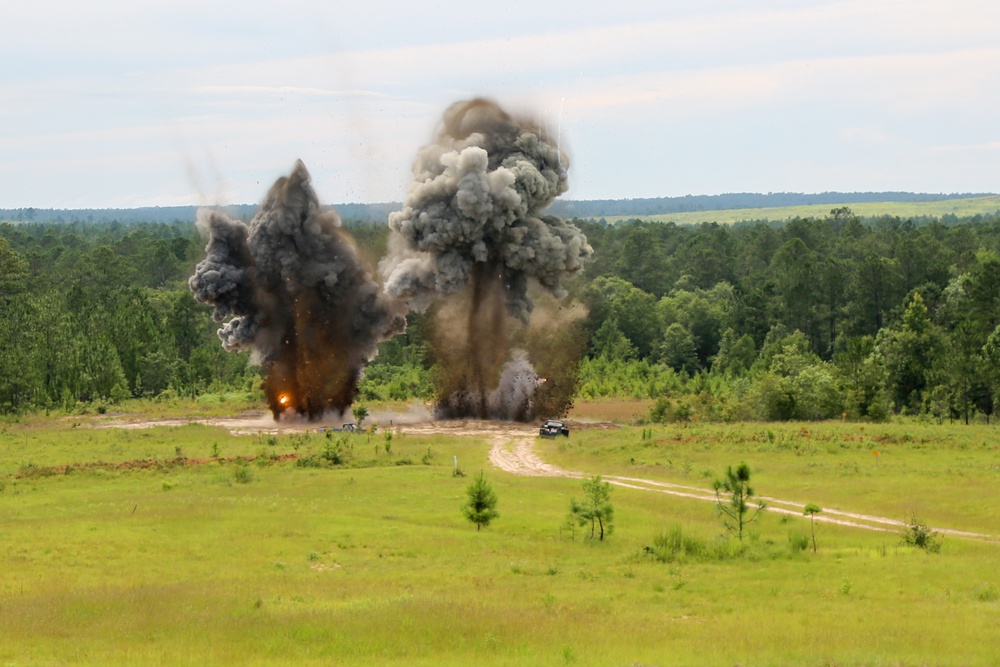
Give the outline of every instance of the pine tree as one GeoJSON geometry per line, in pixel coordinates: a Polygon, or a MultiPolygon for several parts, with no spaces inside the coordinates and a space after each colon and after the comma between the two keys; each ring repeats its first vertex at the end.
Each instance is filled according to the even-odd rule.
{"type": "Polygon", "coordinates": [[[583,501],[571,500],[570,517],[575,518],[578,524],[582,526],[590,524],[590,538],[595,537],[595,533],[600,541],[613,532],[614,507],[610,502],[610,484],[602,481],[600,475],[583,481],[583,486],[585,497],[583,501]]]}
{"type": "Polygon", "coordinates": [[[497,496],[481,471],[467,490],[468,499],[463,508],[463,512],[468,520],[477,525],[477,532],[484,526],[488,526],[493,519],[498,518],[499,513],[496,509],[497,501],[497,496]]]}
{"type": "Polygon", "coordinates": [[[750,484],[750,469],[746,463],[742,463],[734,470],[731,466],[727,467],[724,479],[715,481],[713,486],[716,492],[718,512],[723,516],[726,527],[729,531],[737,535],[742,543],[745,527],[756,519],[765,506],[762,501],[758,501],[756,511],[751,515],[749,511],[748,501],[754,497],[755,493],[750,484]],[[723,500],[722,496],[723,492],[729,496],[728,500],[723,500]]]}

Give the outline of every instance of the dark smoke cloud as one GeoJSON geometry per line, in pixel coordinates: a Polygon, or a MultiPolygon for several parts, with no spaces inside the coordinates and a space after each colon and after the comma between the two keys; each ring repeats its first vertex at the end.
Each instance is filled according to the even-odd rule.
{"type": "Polygon", "coordinates": [[[226,350],[251,350],[266,370],[264,389],[275,418],[290,409],[314,419],[329,411],[343,412],[352,402],[365,364],[377,354],[377,344],[404,329],[405,321],[384,296],[361,261],[356,246],[334,211],[321,209],[304,164],[297,162],[291,174],[276,181],[248,226],[215,210],[200,210],[198,225],[208,236],[207,255],[188,282],[196,300],[214,306],[213,318],[224,323],[218,333],[226,350]]]}
{"type": "MultiPolygon", "coordinates": [[[[530,278],[556,296],[564,296],[562,281],[581,271],[593,252],[580,230],[557,216],[544,214],[547,206],[567,189],[567,159],[540,126],[511,116],[493,102],[477,99],[454,104],[446,110],[436,142],[420,149],[413,168],[414,178],[401,211],[390,214],[390,254],[380,265],[388,295],[407,301],[413,310],[423,310],[436,299],[460,295],[452,300],[461,307],[442,309],[442,318],[448,319],[438,340],[439,357],[446,372],[440,390],[438,412],[443,416],[507,417],[511,412],[532,416],[521,409],[494,411],[493,392],[501,380],[501,365],[507,346],[507,314],[527,325],[534,304],[528,292],[530,278]],[[453,329],[461,329],[463,342],[457,345],[453,329]]],[[[531,374],[513,373],[524,380],[524,387],[511,390],[527,402],[539,381],[531,374]]],[[[519,367],[528,362],[517,355],[507,362],[519,367]]]]}

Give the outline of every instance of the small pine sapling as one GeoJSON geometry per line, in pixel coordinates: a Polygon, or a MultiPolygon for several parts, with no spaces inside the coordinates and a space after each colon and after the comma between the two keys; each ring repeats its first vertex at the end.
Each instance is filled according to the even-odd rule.
{"type": "Polygon", "coordinates": [[[463,512],[467,519],[476,525],[478,532],[483,526],[487,526],[500,515],[496,508],[497,502],[497,497],[490,484],[486,480],[482,470],[467,489],[467,500],[463,508],[463,512]]]}
{"type": "Polygon", "coordinates": [[[570,508],[570,516],[575,518],[576,522],[581,526],[590,525],[590,538],[598,537],[599,541],[603,541],[606,535],[610,535],[613,531],[614,509],[610,501],[611,484],[602,481],[599,475],[583,481],[584,499],[581,503],[572,498],[570,508]]]}
{"type": "Polygon", "coordinates": [[[734,470],[731,465],[727,468],[724,478],[714,482],[713,487],[716,493],[718,513],[722,515],[724,524],[731,533],[736,534],[742,543],[745,527],[758,518],[759,514],[767,506],[761,501],[757,502],[755,511],[751,514],[748,503],[755,495],[754,489],[750,485],[750,479],[751,475],[749,467],[746,463],[742,463],[734,470]],[[728,497],[723,501],[723,492],[728,497]]]}

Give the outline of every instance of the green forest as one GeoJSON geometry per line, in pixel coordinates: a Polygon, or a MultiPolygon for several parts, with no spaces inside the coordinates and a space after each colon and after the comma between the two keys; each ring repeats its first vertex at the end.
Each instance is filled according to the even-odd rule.
{"type": "MultiPolygon", "coordinates": [[[[588,315],[580,325],[589,343],[578,369],[577,399],[623,397],[655,399],[650,421],[818,420],[842,417],[877,421],[902,413],[935,420],[990,421],[1000,391],[1000,214],[946,219],[860,218],[844,205],[821,218],[796,218],[789,221],[687,226],[633,220],[612,225],[577,219],[594,249],[594,260],[569,287],[570,297],[587,305],[588,315]]],[[[208,307],[197,305],[185,285],[206,245],[191,222],[77,222],[11,222],[0,224],[0,412],[100,410],[129,398],[160,398],[230,392],[258,395],[261,376],[247,355],[224,352],[208,307]]],[[[384,344],[361,384],[359,401],[403,400],[433,396],[434,361],[423,342],[423,316],[411,316],[408,332],[384,344]]],[[[382,224],[346,223],[371,263],[384,254],[388,231],[382,224]]]]}

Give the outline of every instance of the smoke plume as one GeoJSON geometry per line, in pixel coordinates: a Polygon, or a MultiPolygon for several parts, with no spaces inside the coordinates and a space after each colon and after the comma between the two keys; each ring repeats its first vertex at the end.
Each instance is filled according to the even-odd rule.
{"type": "Polygon", "coordinates": [[[557,297],[564,296],[562,281],[581,271],[593,252],[579,228],[543,211],[567,188],[567,159],[540,126],[511,116],[490,100],[476,99],[453,104],[446,110],[435,142],[420,149],[413,168],[414,178],[401,211],[390,214],[390,255],[379,264],[389,296],[407,301],[412,310],[424,311],[434,300],[448,299],[438,312],[435,346],[439,364],[445,371],[439,387],[438,413],[445,417],[532,418],[531,397],[540,381],[522,352],[508,357],[508,333],[513,322],[528,325],[534,301],[529,297],[529,278],[557,297]],[[505,386],[510,400],[498,400],[493,392],[505,386]],[[505,357],[510,367],[500,368],[505,357]],[[511,399],[521,405],[511,409],[511,399]]]}
{"type": "Polygon", "coordinates": [[[216,210],[199,210],[198,225],[208,236],[207,255],[188,282],[197,301],[214,306],[213,319],[224,323],[218,333],[226,350],[250,350],[267,371],[263,387],[274,418],[291,411],[315,419],[330,411],[343,412],[352,402],[365,364],[376,355],[378,343],[405,329],[405,320],[380,290],[360,258],[356,246],[334,211],[321,209],[305,166],[298,161],[290,175],[277,180],[248,226],[216,210]]]}

